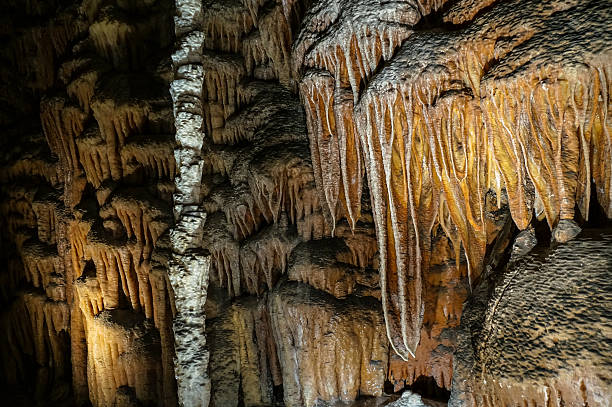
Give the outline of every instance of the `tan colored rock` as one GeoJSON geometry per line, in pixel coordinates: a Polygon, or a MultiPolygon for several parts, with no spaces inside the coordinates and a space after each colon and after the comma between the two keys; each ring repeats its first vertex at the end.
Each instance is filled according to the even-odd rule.
{"type": "MultiPolygon", "coordinates": [[[[606,110],[608,96],[600,76],[608,69],[609,51],[598,33],[606,17],[602,4],[582,5],[579,14],[566,2],[539,2],[519,1],[486,7],[480,2],[470,2],[476,19],[453,32],[421,32],[409,35],[395,55],[363,89],[351,86],[359,105],[354,108],[353,132],[337,131],[329,118],[348,117],[353,109],[343,107],[344,99],[333,102],[343,87],[331,74],[318,71],[306,72],[302,81],[312,146],[323,138],[334,141],[330,147],[313,149],[313,162],[340,166],[324,170],[326,182],[318,175],[316,179],[326,192],[327,200],[333,210],[341,185],[345,185],[343,206],[355,208],[361,186],[344,181],[361,179],[362,167],[355,159],[343,165],[342,155],[364,156],[373,197],[381,257],[381,280],[383,307],[394,349],[406,359],[417,349],[422,322],[422,273],[427,270],[428,237],[435,222],[440,223],[457,248],[462,244],[467,254],[469,278],[478,278],[488,240],[484,210],[486,191],[507,191],[513,219],[521,230],[528,226],[535,203],[542,207],[551,228],[561,220],[573,218],[575,204],[586,217],[591,181],[583,181],[590,173],[600,186],[598,199],[608,211],[607,173],[608,148],[600,141],[609,131],[603,120],[607,113],[584,114],[606,110]],[[352,138],[360,136],[360,154],[354,153],[352,138]],[[309,88],[323,93],[315,98],[309,88]],[[583,32],[578,37],[571,27],[583,32]],[[591,160],[591,148],[598,156],[591,160]]],[[[334,36],[321,36],[313,44],[344,44],[334,36]]],[[[317,62],[298,61],[306,67],[317,62]]]]}
{"type": "Polygon", "coordinates": [[[386,376],[388,349],[379,302],[375,298],[350,296],[342,300],[304,284],[295,282],[286,282],[270,293],[269,304],[271,321],[283,375],[284,401],[287,406],[313,406],[318,399],[329,401],[341,400],[348,401],[354,400],[358,394],[380,396],[386,376]]]}
{"type": "Polygon", "coordinates": [[[356,260],[345,242],[340,239],[323,239],[302,243],[294,249],[289,260],[288,277],[291,280],[305,283],[317,289],[328,293],[337,298],[344,298],[352,294],[358,294],[379,297],[378,275],[375,270],[362,268],[354,264],[356,260]]]}
{"type": "Polygon", "coordinates": [[[212,385],[211,406],[236,406],[242,402],[246,406],[271,405],[274,400],[273,387],[282,384],[281,374],[274,339],[272,334],[265,296],[260,299],[252,297],[241,298],[235,302],[218,317],[211,321],[209,331],[211,343],[211,375],[212,385]]]}
{"type": "MultiPolygon", "coordinates": [[[[29,394],[6,398],[9,404],[63,403],[128,406],[149,405],[223,406],[284,404],[289,405],[380,405],[398,397],[381,394],[387,379],[399,390],[423,379],[453,391],[452,403],[472,405],[606,405],[609,387],[606,319],[599,307],[606,304],[605,285],[575,253],[594,251],[587,261],[598,265],[608,246],[581,229],[590,215],[611,217],[609,46],[605,1],[379,0],[85,0],[71,4],[57,0],[8,1],[0,5],[0,37],[6,40],[0,70],[0,241],[3,266],[0,270],[0,384],[15,392],[21,384],[29,394]],[[552,255],[534,272],[545,237],[544,219],[552,232],[552,255]],[[595,298],[582,314],[585,283],[595,298]],[[468,326],[456,340],[460,317],[468,326]],[[572,283],[567,295],[556,288],[572,283]],[[471,300],[462,318],[462,303],[471,300]]],[[[396,403],[417,406],[427,401],[408,393],[396,403]]]]}

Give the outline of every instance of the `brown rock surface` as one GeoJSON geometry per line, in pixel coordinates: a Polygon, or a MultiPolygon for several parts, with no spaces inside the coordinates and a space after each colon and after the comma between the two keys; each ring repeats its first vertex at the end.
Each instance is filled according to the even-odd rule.
{"type": "Polygon", "coordinates": [[[386,375],[388,351],[388,345],[383,328],[383,319],[379,309],[380,304],[375,298],[350,296],[342,300],[303,284],[295,282],[286,282],[270,294],[269,305],[274,336],[277,343],[280,364],[283,375],[284,400],[287,406],[314,406],[318,398],[329,401],[340,400],[346,402],[353,400],[360,394],[380,396],[386,375]]]}
{"type": "Polygon", "coordinates": [[[205,141],[206,158],[203,205],[208,212],[203,245],[211,254],[210,297],[206,306],[212,318],[207,332],[211,342],[210,373],[212,386],[211,404],[216,406],[247,405],[270,405],[283,399],[286,405],[313,405],[318,402],[351,401],[362,395],[380,395],[385,378],[388,350],[382,327],[382,318],[376,297],[365,297],[363,306],[353,294],[379,296],[376,272],[372,267],[376,251],[371,215],[366,211],[359,229],[354,234],[347,225],[328,223],[320,207],[320,198],[315,186],[303,112],[293,91],[293,73],[289,70],[291,38],[288,21],[300,15],[299,3],[279,2],[260,3],[211,1],[204,17],[204,28],[210,34],[204,45],[205,84],[205,125],[211,137],[205,141]],[[284,287],[295,286],[286,279],[307,282],[298,286],[301,300],[287,305],[292,296],[284,287]],[[308,336],[292,349],[288,328],[306,331],[308,336]],[[319,346],[317,337],[323,329],[335,336],[319,346]],[[311,354],[324,351],[330,360],[309,361],[311,354]],[[329,377],[323,373],[337,362],[336,374],[329,377]],[[291,358],[294,351],[301,355],[298,364],[291,358]],[[322,299],[314,304],[306,298],[311,295],[322,299]],[[274,393],[281,385],[284,395],[274,393]],[[355,345],[364,350],[352,350],[355,345]]]}
{"type": "Polygon", "coordinates": [[[497,279],[490,278],[476,290],[467,305],[462,319],[457,352],[454,359],[456,372],[450,406],[515,406],[518,394],[530,405],[541,406],[583,405],[606,406],[612,402],[612,379],[610,368],[612,360],[610,310],[612,300],[609,273],[612,268],[611,236],[609,231],[586,230],[572,242],[549,249],[537,247],[528,256],[509,266],[497,279]]]}
{"type": "MultiPolygon", "coordinates": [[[[305,44],[297,49],[297,62],[304,70],[314,66],[318,71],[305,71],[302,82],[314,163],[339,166],[315,171],[331,211],[335,213],[340,191],[349,219],[356,210],[364,166],[372,191],[381,258],[381,282],[383,306],[390,338],[395,350],[406,359],[415,352],[419,343],[423,302],[422,272],[428,268],[429,238],[433,225],[440,224],[458,249],[462,244],[468,261],[468,276],[474,281],[481,271],[487,243],[491,240],[485,226],[485,193],[492,189],[499,197],[505,188],[513,218],[520,230],[528,227],[534,206],[551,227],[563,220],[574,218],[574,206],[587,218],[591,177],[598,186],[598,200],[610,216],[608,124],[607,72],[611,55],[602,31],[607,16],[603,2],[584,3],[515,1],[494,3],[469,2],[448,10],[447,18],[458,23],[473,14],[476,18],[450,31],[405,31],[405,40],[391,59],[394,41],[380,42],[390,46],[389,56],[374,53],[372,68],[388,59],[366,85],[360,87],[349,69],[343,86],[343,71],[331,62],[351,59],[333,57],[335,48],[349,47],[350,39],[335,35],[343,29],[331,30],[313,38],[307,25],[304,29],[305,44]],[[305,56],[303,49],[313,50],[332,49],[319,58],[305,56]],[[361,92],[352,98],[338,98],[345,88],[361,92]],[[336,124],[348,119],[352,130],[336,124]],[[363,167],[359,162],[360,155],[366,159],[363,167]]],[[[390,33],[396,26],[387,21],[369,22],[370,15],[356,20],[379,33],[390,33]]],[[[398,18],[408,27],[418,21],[401,14],[398,18]]],[[[328,5],[318,15],[333,15],[334,6],[328,5]]],[[[367,40],[356,44],[367,48],[367,40]]]]}
{"type": "MultiPolygon", "coordinates": [[[[12,260],[3,280],[3,300],[11,307],[2,317],[2,368],[11,370],[4,373],[0,384],[13,386],[12,392],[24,391],[29,402],[90,402],[94,405],[175,405],[176,391],[172,362],[173,350],[171,295],[160,256],[153,256],[158,241],[171,222],[170,195],[164,186],[174,178],[172,114],[163,52],[156,50],[168,46],[172,35],[171,2],[158,1],[152,8],[136,2],[32,2],[4,4],[2,14],[14,12],[3,57],[17,65],[28,78],[6,84],[20,90],[31,107],[3,117],[2,124],[13,132],[3,136],[2,184],[3,209],[8,218],[2,221],[2,244],[12,260]]],[[[2,92],[2,101],[5,105],[7,93],[2,92]]]]}

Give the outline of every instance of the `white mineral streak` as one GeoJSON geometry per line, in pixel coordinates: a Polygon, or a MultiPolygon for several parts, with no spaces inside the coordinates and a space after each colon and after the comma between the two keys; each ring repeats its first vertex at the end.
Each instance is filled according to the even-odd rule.
{"type": "Polygon", "coordinates": [[[423,400],[421,396],[410,391],[408,389],[403,393],[401,398],[387,405],[389,407],[435,407],[446,406],[446,403],[444,403],[428,400],[423,400]]]}
{"type": "Polygon", "coordinates": [[[172,57],[175,70],[175,78],[170,89],[173,100],[177,146],[175,153],[177,167],[175,180],[174,213],[176,224],[170,235],[173,254],[170,269],[170,279],[175,296],[176,313],[173,326],[175,335],[175,371],[178,389],[179,405],[187,407],[208,407],[210,396],[210,380],[207,372],[209,356],[206,344],[204,307],[208,285],[210,259],[201,250],[206,215],[200,203],[200,193],[203,163],[201,153],[204,136],[201,99],[203,79],[203,69],[201,63],[202,47],[204,36],[200,30],[202,13],[200,0],[176,0],[175,30],[177,39],[177,49],[172,57]]]}

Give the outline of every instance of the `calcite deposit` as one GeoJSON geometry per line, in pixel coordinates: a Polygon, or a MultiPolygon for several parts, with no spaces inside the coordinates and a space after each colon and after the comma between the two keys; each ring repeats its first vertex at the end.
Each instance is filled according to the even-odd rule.
{"type": "Polygon", "coordinates": [[[0,5],[0,259],[0,393],[8,405],[177,406],[191,407],[286,406],[608,406],[612,405],[611,298],[612,141],[610,4],[603,0],[10,0],[0,5]]]}
{"type": "MultiPolygon", "coordinates": [[[[363,168],[358,159],[362,156],[372,194],[381,261],[381,290],[389,338],[395,350],[405,359],[413,356],[420,341],[420,328],[423,323],[423,271],[429,267],[431,231],[439,224],[452,241],[459,259],[460,248],[465,251],[470,282],[476,280],[482,269],[487,245],[493,237],[486,226],[485,195],[490,189],[499,197],[506,192],[513,220],[521,230],[527,228],[533,216],[546,219],[552,228],[571,229],[577,206],[583,218],[588,218],[591,182],[596,186],[598,201],[610,216],[610,162],[608,106],[608,77],[610,50],[604,27],[608,16],[606,2],[512,2],[489,5],[472,2],[461,7],[482,7],[475,18],[448,32],[419,30],[413,14],[392,13],[407,27],[401,47],[394,36],[398,26],[388,19],[375,24],[371,39],[377,47],[346,34],[363,23],[363,30],[372,31],[371,15],[357,19],[358,23],[328,21],[322,17],[330,6],[310,16],[317,29],[317,40],[307,29],[295,51],[304,74],[302,82],[314,162],[321,163],[319,183],[332,213],[336,212],[339,198],[349,220],[357,213],[363,168]],[[339,49],[357,48],[347,55],[370,55],[370,72],[346,56],[318,57],[317,49],[332,43],[339,49]],[[372,78],[360,85],[364,75],[372,78]],[[321,167],[339,164],[335,169],[321,167]]],[[[441,16],[456,23],[462,19],[456,6],[441,16]]],[[[560,230],[554,234],[565,241],[567,234],[560,230]]]]}

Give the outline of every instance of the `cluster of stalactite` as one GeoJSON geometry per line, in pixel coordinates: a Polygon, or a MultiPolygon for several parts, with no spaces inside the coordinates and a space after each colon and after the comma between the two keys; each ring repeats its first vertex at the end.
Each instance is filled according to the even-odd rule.
{"type": "Polygon", "coordinates": [[[168,2],[83,2],[68,6],[60,2],[31,1],[7,3],[3,12],[14,16],[3,56],[24,79],[7,82],[2,103],[9,106],[11,93],[22,92],[11,116],[2,117],[3,124],[12,129],[3,139],[2,200],[2,243],[9,267],[2,271],[2,368],[2,383],[43,400],[89,402],[95,405],[171,405],[176,403],[176,386],[173,369],[172,301],[167,274],[167,254],[158,249],[172,220],[171,203],[175,171],[172,114],[169,91],[169,49],[172,39],[172,4],[168,2]],[[144,40],[155,47],[143,47],[144,40]]]}
{"type": "Polygon", "coordinates": [[[205,139],[203,149],[204,172],[202,182],[203,206],[207,213],[203,242],[211,257],[207,305],[207,340],[210,352],[211,406],[268,405],[282,400],[289,406],[312,406],[320,400],[348,402],[367,395],[380,396],[387,377],[389,354],[380,304],[375,235],[368,197],[364,195],[364,210],[352,225],[323,211],[311,161],[304,113],[298,98],[291,61],[291,46],[296,27],[308,5],[304,2],[210,1],[203,5],[204,48],[201,55],[204,73],[203,96],[205,139]],[[320,339],[324,332],[332,332],[324,342],[320,339]]]}
{"type": "Polygon", "coordinates": [[[379,246],[382,299],[389,338],[394,348],[406,361],[419,352],[424,315],[424,276],[431,264],[432,233],[441,228],[452,243],[458,262],[464,252],[471,284],[478,279],[488,245],[494,240],[499,229],[488,226],[487,194],[494,193],[500,203],[506,195],[513,221],[521,231],[538,219],[547,221],[557,242],[567,241],[579,230],[574,223],[576,207],[583,219],[588,217],[592,183],[600,206],[612,217],[612,154],[610,112],[610,51],[606,23],[609,16],[605,2],[539,1],[463,1],[443,9],[428,21],[442,20],[446,30],[422,30],[423,19],[411,0],[392,4],[386,13],[361,13],[379,2],[362,0],[349,7],[341,2],[323,2],[309,14],[294,50],[294,63],[302,74],[300,89],[306,110],[315,173],[330,211],[353,221],[360,214],[360,196],[364,170],[371,190],[379,246]],[[340,9],[352,18],[335,19],[340,9]]]}

